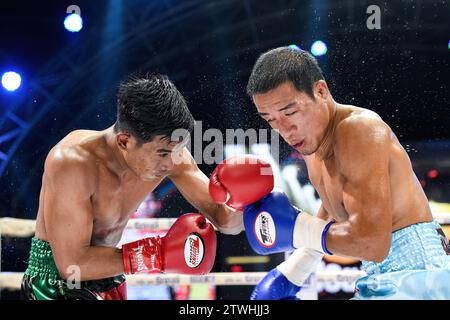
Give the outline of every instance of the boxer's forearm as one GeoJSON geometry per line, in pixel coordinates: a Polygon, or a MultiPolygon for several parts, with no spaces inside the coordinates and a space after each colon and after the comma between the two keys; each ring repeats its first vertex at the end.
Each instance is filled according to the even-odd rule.
{"type": "Polygon", "coordinates": [[[202,212],[205,216],[217,229],[220,233],[234,235],[238,234],[244,230],[244,227],[242,213],[237,211],[235,212],[230,208],[223,204],[218,204],[211,202],[209,202],[201,208],[200,212],[202,212]]]}
{"type": "Polygon", "coordinates": [[[355,227],[351,222],[347,221],[346,222],[334,223],[329,229],[326,235],[326,245],[329,251],[336,255],[361,260],[366,260],[380,262],[385,259],[389,252],[391,236],[388,232],[377,232],[376,227],[365,229],[365,230],[359,227],[355,227]]]}
{"type": "Polygon", "coordinates": [[[122,255],[122,251],[117,248],[94,246],[90,246],[82,251],[77,257],[72,257],[61,263],[56,262],[60,273],[63,278],[77,280],[78,276],[80,281],[95,280],[116,276],[124,273],[124,268],[122,255]]]}
{"type": "Polygon", "coordinates": [[[217,229],[224,234],[229,234],[234,235],[238,234],[244,230],[243,218],[243,214],[240,212],[233,212],[230,208],[225,205],[216,205],[216,209],[213,214],[213,218],[215,219],[217,229]]]}
{"type": "Polygon", "coordinates": [[[380,226],[367,223],[355,216],[344,222],[336,222],[332,220],[327,221],[310,215],[305,212],[301,212],[296,219],[293,235],[293,244],[295,248],[305,247],[317,250],[327,254],[334,254],[340,256],[361,260],[382,261],[388,254],[390,246],[390,234],[380,226]]]}

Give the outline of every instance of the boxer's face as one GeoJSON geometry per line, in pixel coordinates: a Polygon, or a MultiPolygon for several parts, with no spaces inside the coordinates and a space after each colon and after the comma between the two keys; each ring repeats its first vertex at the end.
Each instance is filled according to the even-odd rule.
{"type": "Polygon", "coordinates": [[[151,180],[164,178],[174,166],[173,158],[174,158],[173,154],[181,151],[183,144],[177,141],[171,141],[161,136],[156,136],[152,141],[139,145],[133,136],[128,135],[126,143],[126,148],[122,151],[126,162],[129,169],[135,173],[141,180],[151,180]]]}
{"type": "Polygon", "coordinates": [[[325,81],[317,81],[314,86],[314,92],[315,100],[310,97],[307,93],[298,91],[290,80],[265,93],[253,95],[253,100],[260,116],[268,122],[272,128],[280,133],[284,140],[303,155],[309,155],[315,152],[318,148],[324,136],[329,120],[329,114],[327,104],[328,91],[325,81]],[[324,96],[324,90],[326,90],[326,94],[324,96]]]}

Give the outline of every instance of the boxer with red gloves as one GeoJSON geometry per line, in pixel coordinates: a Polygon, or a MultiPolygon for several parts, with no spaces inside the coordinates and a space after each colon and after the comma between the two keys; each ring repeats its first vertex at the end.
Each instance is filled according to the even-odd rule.
{"type": "Polygon", "coordinates": [[[182,95],[166,76],[150,74],[142,77],[131,77],[119,86],[116,122],[103,130],[76,130],[70,133],[51,149],[45,161],[36,224],[36,232],[32,242],[27,269],[22,282],[22,298],[35,300],[77,299],[126,299],[125,273],[150,272],[174,272],[192,274],[203,274],[210,271],[214,261],[216,242],[212,223],[220,233],[235,234],[243,230],[242,214],[235,212],[225,205],[217,205],[211,198],[208,191],[208,178],[198,167],[194,159],[185,145],[194,126],[194,120],[182,95]],[[201,214],[187,215],[180,218],[165,237],[144,239],[123,246],[123,252],[118,246],[130,217],[149,194],[153,192],[164,179],[169,179],[189,203],[201,214]]]}
{"type": "Polygon", "coordinates": [[[193,213],[181,215],[172,226],[164,237],[152,237],[125,244],[122,247],[125,274],[162,272],[169,273],[194,274],[204,274],[209,273],[213,266],[216,252],[216,235],[213,227],[201,214],[193,213]]]}

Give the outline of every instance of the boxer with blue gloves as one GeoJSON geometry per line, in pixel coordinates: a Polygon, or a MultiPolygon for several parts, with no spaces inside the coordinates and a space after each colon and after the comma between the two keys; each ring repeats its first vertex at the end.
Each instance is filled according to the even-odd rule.
{"type": "MultiPolygon", "coordinates": [[[[258,194],[260,201],[249,201],[244,214],[250,243],[260,252],[268,253],[300,246],[322,252],[331,252],[336,255],[361,260],[363,269],[368,275],[357,281],[354,299],[450,299],[450,244],[439,223],[434,220],[428,199],[413,169],[408,154],[388,124],[376,113],[368,109],[335,101],[316,59],[306,51],[290,47],[280,47],[268,51],[260,56],[253,67],[247,86],[247,91],[260,115],[272,129],[277,131],[284,140],[302,156],[307,168],[309,179],[321,199],[321,206],[316,217],[312,217],[303,212],[295,216],[295,211],[280,194],[258,194]]],[[[248,187],[239,189],[249,193],[253,191],[251,181],[239,181],[248,187]]],[[[233,184],[225,183],[229,194],[233,195],[233,184]]],[[[259,178],[255,177],[253,182],[259,183],[259,178]]]]}

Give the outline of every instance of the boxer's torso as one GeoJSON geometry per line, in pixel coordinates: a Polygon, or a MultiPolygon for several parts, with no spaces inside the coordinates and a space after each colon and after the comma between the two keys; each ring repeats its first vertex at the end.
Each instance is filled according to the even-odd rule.
{"type": "MultiPolygon", "coordinates": [[[[389,164],[389,172],[391,199],[392,215],[392,226],[394,231],[415,223],[433,220],[429,206],[428,201],[418,180],[412,169],[408,155],[395,136],[392,132],[390,141],[389,164]]],[[[324,208],[332,218],[338,221],[344,221],[348,219],[348,214],[344,206],[343,195],[343,183],[344,179],[338,168],[335,156],[331,150],[329,157],[324,160],[316,153],[304,157],[308,170],[310,180],[320,196],[324,208]]],[[[368,110],[351,106],[341,106],[337,111],[335,130],[339,130],[339,122],[345,119],[356,115],[361,116],[374,117],[376,114],[368,110]]],[[[330,137],[330,150],[334,144],[333,140],[335,135],[330,137]]],[[[364,166],[364,163],[354,163],[353,166],[364,166]]],[[[368,172],[371,168],[367,168],[368,172]]]]}
{"type": "MultiPolygon", "coordinates": [[[[119,242],[129,217],[150,192],[160,183],[161,179],[150,181],[139,180],[133,173],[129,172],[119,177],[112,169],[114,162],[113,156],[107,146],[103,134],[97,131],[78,130],[71,133],[64,138],[49,152],[46,162],[50,163],[55,154],[63,149],[63,153],[74,153],[88,163],[86,170],[96,177],[95,191],[90,199],[93,219],[93,227],[91,245],[115,247],[119,242]]],[[[44,171],[40,195],[39,207],[36,224],[36,237],[43,240],[48,240],[45,225],[46,214],[44,208],[51,208],[52,202],[55,197],[67,197],[63,190],[58,190],[56,194],[47,187],[46,175],[44,171]]]]}

